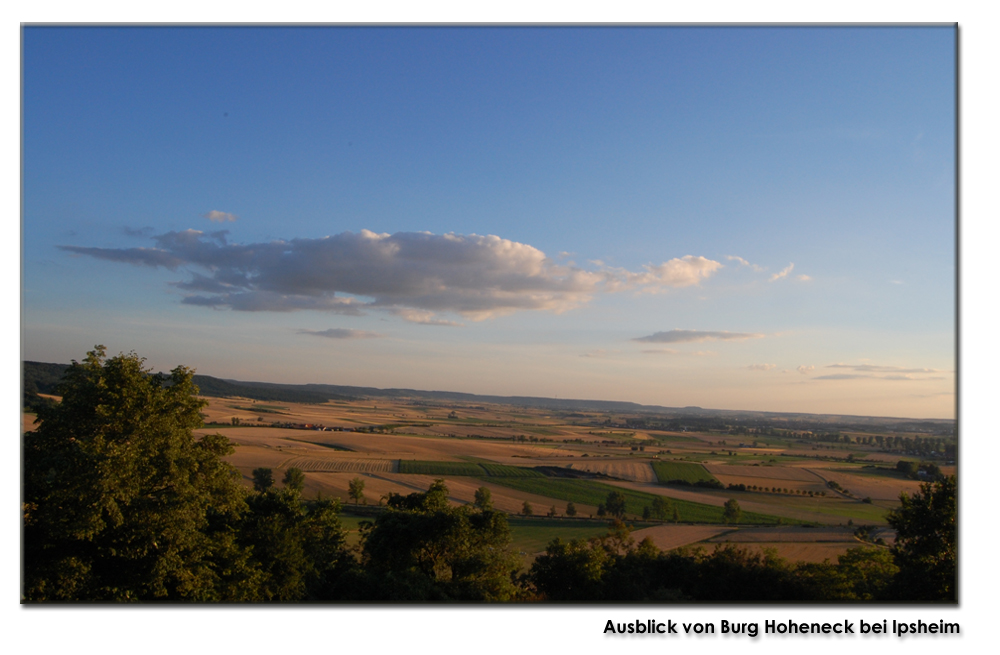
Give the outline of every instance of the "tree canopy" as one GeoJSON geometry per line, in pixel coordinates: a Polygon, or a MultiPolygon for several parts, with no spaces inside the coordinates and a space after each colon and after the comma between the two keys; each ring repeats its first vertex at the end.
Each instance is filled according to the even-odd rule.
{"type": "Polygon", "coordinates": [[[24,597],[29,600],[112,600],[161,599],[217,600],[241,596],[240,585],[249,574],[243,567],[245,557],[231,548],[231,534],[218,526],[232,521],[247,508],[233,468],[220,460],[232,450],[227,438],[213,434],[196,441],[191,431],[202,423],[199,411],[205,403],[197,398],[190,368],[176,367],[169,375],[153,374],[134,353],[107,358],[104,347],[98,346],[81,362],[72,362],[57,390],[63,401],[40,409],[38,429],[24,435],[24,597]],[[231,560],[220,569],[220,557],[231,560]]]}
{"type": "Polygon", "coordinates": [[[910,495],[900,494],[901,506],[888,514],[888,522],[898,533],[892,552],[900,571],[896,581],[897,594],[901,597],[917,600],[956,599],[956,517],[957,513],[956,494],[957,485],[955,475],[922,484],[920,492],[910,495]]]}

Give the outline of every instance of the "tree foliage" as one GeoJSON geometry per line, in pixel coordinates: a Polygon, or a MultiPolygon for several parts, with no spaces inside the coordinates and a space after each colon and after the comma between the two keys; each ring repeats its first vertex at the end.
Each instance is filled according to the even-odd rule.
{"type": "Polygon", "coordinates": [[[625,494],[620,491],[611,491],[608,495],[604,505],[606,512],[617,519],[621,519],[625,516],[627,500],[625,494]]]}
{"type": "Polygon", "coordinates": [[[259,492],[263,492],[273,487],[274,481],[273,472],[271,468],[263,467],[257,467],[252,472],[252,477],[254,489],[259,492]]]}
{"type": "Polygon", "coordinates": [[[372,600],[462,600],[507,601],[517,597],[514,575],[519,567],[518,559],[510,550],[510,533],[505,513],[487,509],[473,510],[468,506],[450,507],[447,502],[448,489],[442,480],[436,480],[424,494],[392,495],[387,503],[389,510],[379,515],[364,538],[362,551],[368,590],[380,594],[372,600]]]}
{"type": "Polygon", "coordinates": [[[920,492],[909,495],[904,493],[900,495],[901,506],[888,514],[888,522],[898,533],[892,552],[900,571],[896,581],[896,594],[900,597],[916,600],[956,599],[956,542],[956,477],[950,476],[922,484],[920,492]]]}
{"type": "Polygon", "coordinates": [[[316,597],[345,560],[344,536],[334,503],[315,503],[307,509],[294,489],[279,491],[270,486],[252,493],[240,485],[238,472],[220,458],[233,452],[229,441],[219,434],[195,439],[192,430],[201,425],[201,406],[190,370],[179,366],[168,375],[151,373],[135,353],[108,358],[99,345],[81,363],[73,362],[57,390],[63,401],[41,411],[38,430],[24,435],[24,556],[23,597],[25,601],[133,601],[144,600],[237,601],[298,600],[316,597]]]}
{"type": "Polygon", "coordinates": [[[474,500],[474,505],[478,508],[485,511],[493,509],[491,490],[485,487],[480,487],[475,491],[474,500]]]}
{"type": "Polygon", "coordinates": [[[296,467],[291,467],[287,469],[283,478],[282,483],[285,489],[301,493],[304,487],[305,481],[305,476],[302,470],[296,467]]]}
{"type": "Polygon", "coordinates": [[[365,482],[361,477],[356,477],[349,481],[349,495],[356,503],[360,503],[365,500],[364,492],[365,482]]]}
{"type": "Polygon", "coordinates": [[[732,498],[727,500],[724,506],[723,517],[726,523],[735,523],[739,522],[742,512],[739,504],[737,500],[732,498]]]}
{"type": "Polygon", "coordinates": [[[40,409],[38,430],[24,435],[24,599],[29,600],[117,600],[162,599],[217,600],[243,598],[244,583],[254,576],[245,568],[246,556],[233,547],[231,530],[226,529],[246,507],[234,470],[220,459],[232,450],[227,438],[214,434],[195,441],[191,431],[202,423],[199,412],[204,403],[196,397],[191,370],[178,366],[168,375],[150,373],[135,353],[107,358],[103,346],[98,346],[81,362],[73,361],[57,390],[63,402],[40,409]]]}

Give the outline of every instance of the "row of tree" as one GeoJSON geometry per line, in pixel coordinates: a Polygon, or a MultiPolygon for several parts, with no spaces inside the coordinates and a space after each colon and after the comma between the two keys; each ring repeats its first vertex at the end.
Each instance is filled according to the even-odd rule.
{"type": "MultiPolygon", "coordinates": [[[[521,572],[505,513],[494,510],[487,489],[469,506],[451,507],[445,482],[437,479],[426,492],[387,496],[385,510],[361,525],[361,546],[348,548],[336,501],[302,499],[302,471],[288,469],[279,489],[268,469],[254,471],[254,489],[244,488],[235,470],[221,459],[233,449],[221,434],[194,438],[201,406],[190,370],[178,366],[170,375],[152,374],[135,354],[107,358],[99,346],[83,362],[71,364],[59,389],[63,402],[40,409],[38,429],[24,435],[22,597],[25,602],[102,601],[276,602],[281,601],[399,602],[430,600],[475,602],[572,601],[918,599],[955,599],[955,478],[940,479],[904,501],[891,520],[900,535],[894,550],[870,548],[853,551],[838,564],[792,566],[775,557],[726,546],[714,552],[661,552],[648,540],[636,545],[625,525],[616,520],[607,536],[587,541],[553,541],[527,572],[521,572]]],[[[608,498],[611,513],[617,514],[619,498],[608,498]]],[[[726,509],[738,521],[739,505],[726,509]]]]}

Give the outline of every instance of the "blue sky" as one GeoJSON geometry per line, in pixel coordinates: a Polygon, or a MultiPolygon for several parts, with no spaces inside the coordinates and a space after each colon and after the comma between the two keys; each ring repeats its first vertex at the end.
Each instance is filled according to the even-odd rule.
{"type": "Polygon", "coordinates": [[[938,417],[954,414],[954,132],[954,31],[950,28],[26,28],[23,34],[23,354],[26,359],[66,362],[101,342],[114,352],[134,350],[162,369],[182,363],[219,377],[624,400],[678,406],[938,417]]]}

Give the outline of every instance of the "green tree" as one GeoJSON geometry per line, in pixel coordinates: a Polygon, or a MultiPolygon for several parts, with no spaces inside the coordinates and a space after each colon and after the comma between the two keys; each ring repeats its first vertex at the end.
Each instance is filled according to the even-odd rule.
{"type": "Polygon", "coordinates": [[[566,507],[565,514],[570,517],[575,517],[577,513],[577,510],[574,503],[568,502],[566,507]]]}
{"type": "Polygon", "coordinates": [[[627,499],[623,492],[619,491],[613,491],[609,493],[605,502],[605,508],[607,512],[619,520],[623,518],[626,512],[626,507],[627,499]]]}
{"type": "Polygon", "coordinates": [[[426,494],[395,495],[388,500],[388,510],[380,514],[364,539],[362,553],[367,577],[359,592],[364,600],[475,600],[498,601],[514,600],[519,592],[512,579],[520,564],[510,548],[510,533],[505,514],[494,510],[471,511],[468,506],[452,507],[447,504],[448,489],[442,480],[436,480],[426,494]],[[372,598],[362,596],[371,592],[372,598]]]}
{"type": "Polygon", "coordinates": [[[667,520],[670,515],[671,504],[668,499],[662,496],[658,496],[652,501],[651,508],[651,514],[653,518],[663,521],[667,520]]]}
{"type": "Polygon", "coordinates": [[[728,499],[724,506],[723,517],[726,523],[735,523],[739,522],[742,512],[739,504],[736,499],[728,499]]]}
{"type": "Polygon", "coordinates": [[[547,516],[551,518],[555,517],[558,515],[556,507],[553,505],[547,513],[547,516]]]}
{"type": "Polygon", "coordinates": [[[237,472],[220,458],[233,452],[229,440],[218,434],[195,439],[192,431],[203,423],[198,411],[206,404],[198,398],[192,370],[179,366],[168,375],[151,373],[135,353],[107,358],[104,346],[96,346],[82,362],[73,361],[56,391],[63,401],[39,408],[39,426],[23,436],[23,599],[27,601],[82,600],[89,601],[174,600],[214,601],[254,599],[257,574],[248,559],[248,553],[236,543],[233,529],[246,507],[237,472]]]}
{"type": "Polygon", "coordinates": [[[305,481],[305,477],[303,471],[296,467],[290,467],[286,471],[282,481],[284,488],[290,490],[301,493],[304,487],[305,481]]]}
{"type": "Polygon", "coordinates": [[[357,504],[361,503],[365,499],[364,492],[365,482],[361,477],[356,477],[349,481],[349,497],[357,504]]]}
{"type": "Polygon", "coordinates": [[[475,491],[474,504],[478,509],[486,511],[493,509],[493,505],[491,491],[485,487],[480,487],[475,491]]]}
{"type": "Polygon", "coordinates": [[[681,519],[679,510],[675,505],[674,507],[672,516],[672,520],[674,523],[678,523],[681,519]]]}
{"type": "Polygon", "coordinates": [[[895,597],[916,600],[954,600],[956,596],[956,477],[950,476],[931,482],[922,484],[919,493],[900,495],[901,506],[886,516],[889,523],[898,533],[892,550],[893,557],[900,570],[893,593],[895,597]]]}
{"type": "Polygon", "coordinates": [[[533,515],[533,507],[527,500],[523,502],[522,509],[522,514],[528,516],[533,515]]]}
{"type": "Polygon", "coordinates": [[[253,485],[255,491],[262,492],[272,487],[274,483],[273,473],[272,469],[265,467],[257,467],[252,472],[253,485]]]}

